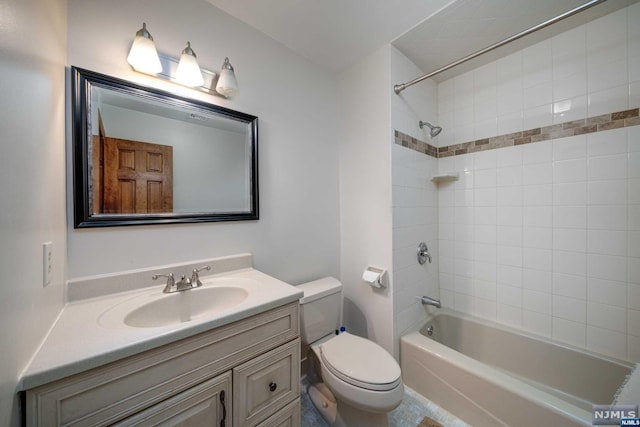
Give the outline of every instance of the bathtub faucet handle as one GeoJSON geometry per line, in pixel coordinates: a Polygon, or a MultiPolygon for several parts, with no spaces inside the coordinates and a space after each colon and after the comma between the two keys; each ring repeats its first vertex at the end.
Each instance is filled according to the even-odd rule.
{"type": "Polygon", "coordinates": [[[430,254],[429,253],[428,248],[425,242],[420,242],[417,249],[417,257],[418,261],[420,264],[424,264],[428,260],[430,264],[432,262],[432,258],[430,254]]]}

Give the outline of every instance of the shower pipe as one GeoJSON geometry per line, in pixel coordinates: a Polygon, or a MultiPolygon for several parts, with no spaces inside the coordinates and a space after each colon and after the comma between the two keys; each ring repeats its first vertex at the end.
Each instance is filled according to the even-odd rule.
{"type": "Polygon", "coordinates": [[[450,69],[454,67],[500,47],[546,27],[606,1],[607,0],[591,0],[586,3],[541,23],[527,29],[521,32],[504,39],[494,44],[471,54],[429,73],[408,82],[394,85],[394,93],[399,94],[406,88],[450,69]]]}

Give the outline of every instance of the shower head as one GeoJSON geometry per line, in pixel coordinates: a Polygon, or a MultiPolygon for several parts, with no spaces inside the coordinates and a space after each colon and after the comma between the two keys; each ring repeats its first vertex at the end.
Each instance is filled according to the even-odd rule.
{"type": "Polygon", "coordinates": [[[420,121],[418,126],[422,129],[425,125],[426,126],[430,129],[430,137],[433,138],[439,134],[442,130],[442,128],[438,126],[434,126],[429,123],[424,121],[420,121]]]}

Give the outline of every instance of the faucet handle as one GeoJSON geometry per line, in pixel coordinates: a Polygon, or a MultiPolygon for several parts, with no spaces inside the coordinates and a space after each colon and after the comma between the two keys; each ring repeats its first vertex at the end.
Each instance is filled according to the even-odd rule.
{"type": "Polygon", "coordinates": [[[169,273],[168,275],[160,274],[156,274],[152,276],[152,280],[156,280],[160,277],[166,277],[167,281],[165,287],[163,291],[165,293],[171,293],[176,291],[175,277],[174,277],[173,273],[169,273]]]}
{"type": "Polygon", "coordinates": [[[210,269],[211,271],[211,266],[206,266],[199,268],[195,269],[192,271],[191,282],[197,287],[203,286],[199,278],[199,272],[205,270],[209,271],[210,269]]]}

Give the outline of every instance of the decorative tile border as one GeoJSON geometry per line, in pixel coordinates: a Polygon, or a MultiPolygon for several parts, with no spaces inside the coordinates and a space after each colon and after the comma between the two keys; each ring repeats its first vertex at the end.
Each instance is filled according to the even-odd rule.
{"type": "Polygon", "coordinates": [[[640,108],[628,110],[567,122],[539,128],[535,128],[513,133],[442,147],[436,147],[398,131],[395,131],[395,143],[437,158],[441,158],[494,149],[531,143],[572,136],[609,130],[619,128],[640,125],[640,108]]]}

